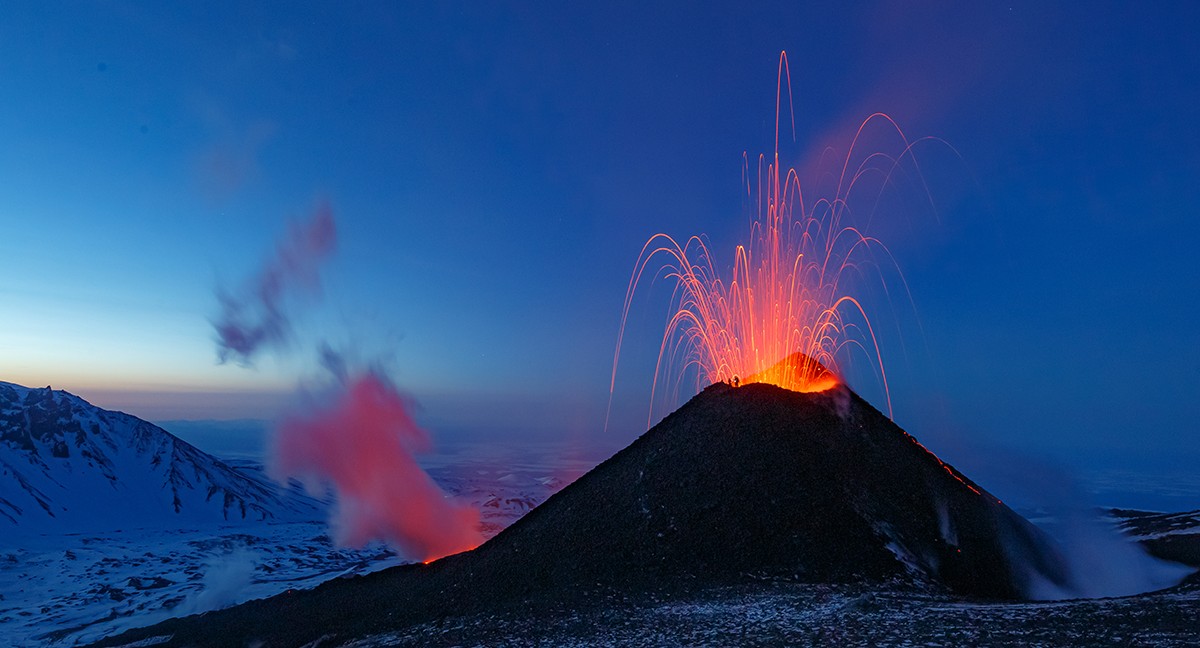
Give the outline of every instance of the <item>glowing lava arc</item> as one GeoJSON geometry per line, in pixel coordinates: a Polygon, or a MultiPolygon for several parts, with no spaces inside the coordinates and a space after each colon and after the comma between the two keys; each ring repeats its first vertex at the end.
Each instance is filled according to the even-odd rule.
{"type": "MultiPolygon", "coordinates": [[[[848,291],[853,279],[876,278],[886,294],[888,287],[876,262],[883,257],[903,280],[888,249],[877,239],[844,222],[851,214],[847,200],[856,183],[866,174],[877,173],[886,183],[913,146],[890,117],[878,112],[862,122],[850,145],[833,194],[806,205],[795,168],[782,172],[779,160],[779,117],[785,79],[794,128],[790,76],[785,53],[781,53],[777,81],[775,152],[771,162],[759,155],[756,212],[751,224],[749,244],[736,247],[731,277],[723,278],[716,271],[708,245],[702,237],[692,236],[682,245],[665,233],[654,234],[645,244],[637,260],[627,290],[613,364],[611,395],[631,301],[646,271],[657,260],[652,277],[673,280],[672,306],[659,350],[651,394],[651,416],[661,377],[668,377],[677,396],[687,373],[695,369],[697,390],[709,382],[765,382],[799,392],[823,391],[837,385],[841,375],[839,359],[849,361],[851,355],[865,355],[882,387],[890,416],[891,401],[879,340],[862,303],[848,291]],[[880,121],[893,128],[904,146],[898,156],[872,152],[852,166],[856,143],[871,122],[880,121]]],[[[744,160],[746,195],[752,200],[748,158],[744,160]]]]}

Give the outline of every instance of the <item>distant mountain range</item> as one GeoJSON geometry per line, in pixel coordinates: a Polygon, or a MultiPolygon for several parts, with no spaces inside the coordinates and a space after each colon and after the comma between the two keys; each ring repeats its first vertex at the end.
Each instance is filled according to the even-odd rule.
{"type": "Polygon", "coordinates": [[[273,520],[315,520],[324,517],[323,503],[268,481],[257,471],[241,471],[202,451],[157,426],[129,414],[105,410],[67,392],[48,387],[37,389],[0,381],[0,527],[33,532],[89,531],[171,525],[273,520]]]}

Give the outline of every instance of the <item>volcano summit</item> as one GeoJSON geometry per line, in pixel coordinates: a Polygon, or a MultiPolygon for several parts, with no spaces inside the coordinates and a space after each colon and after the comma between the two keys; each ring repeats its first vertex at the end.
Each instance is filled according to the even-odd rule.
{"type": "Polygon", "coordinates": [[[173,620],[107,640],[114,645],[157,635],[181,645],[264,641],[267,646],[299,645],[325,636],[341,641],[461,615],[518,609],[565,609],[600,604],[605,600],[681,595],[766,579],[810,583],[905,583],[979,598],[1016,599],[1035,578],[1063,584],[1066,574],[1049,542],[1029,523],[930,452],[843,384],[819,393],[798,393],[763,383],[735,387],[720,382],[708,388],[632,443],[477,549],[423,565],[408,565],[362,577],[332,581],[310,591],[294,592],[199,617],[173,620]]]}

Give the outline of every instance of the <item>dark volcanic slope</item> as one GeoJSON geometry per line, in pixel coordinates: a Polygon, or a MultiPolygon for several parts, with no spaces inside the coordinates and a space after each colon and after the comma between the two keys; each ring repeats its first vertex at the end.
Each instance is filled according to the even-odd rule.
{"type": "Polygon", "coordinates": [[[117,644],[141,637],[174,635],[174,643],[234,644],[262,638],[269,646],[298,645],[325,635],[340,639],[445,617],[505,608],[571,606],[616,594],[679,593],[764,578],[811,582],[914,580],[940,582],[960,594],[999,598],[1016,598],[1030,573],[1061,582],[1055,556],[1030,524],[937,458],[845,386],[818,394],[801,394],[762,384],[733,388],[719,383],[709,388],[630,445],[478,549],[424,566],[409,566],[248,604],[200,618],[171,621],[109,641],[117,644]]]}
{"type": "Polygon", "coordinates": [[[1019,597],[1023,576],[1012,574],[1002,537],[1048,566],[1051,557],[1037,551],[1039,532],[991,496],[942,463],[880,413],[844,387],[827,394],[800,394],[761,384],[736,389],[716,384],[631,445],[478,551],[478,564],[514,580],[533,577],[547,587],[594,581],[638,588],[655,584],[729,581],[746,574],[784,576],[817,582],[891,578],[910,574],[912,567],[964,594],[1004,598],[1019,597]]]}

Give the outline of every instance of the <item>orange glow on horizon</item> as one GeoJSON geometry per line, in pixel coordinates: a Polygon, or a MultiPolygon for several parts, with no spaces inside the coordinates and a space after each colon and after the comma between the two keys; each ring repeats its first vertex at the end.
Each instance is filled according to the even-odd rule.
{"type": "Polygon", "coordinates": [[[798,392],[821,392],[842,383],[841,362],[854,355],[866,358],[882,386],[889,416],[893,408],[879,341],[864,304],[849,292],[854,281],[878,277],[886,293],[879,262],[895,267],[891,254],[880,241],[847,222],[851,215],[847,197],[860,178],[877,172],[886,182],[913,145],[889,116],[876,112],[861,123],[851,142],[845,159],[834,174],[836,191],[807,205],[795,168],[783,169],[779,160],[779,124],[785,84],[794,132],[790,74],[785,52],[780,55],[777,82],[775,149],[772,159],[760,154],[753,188],[748,157],[744,155],[744,191],[756,207],[748,243],[735,248],[731,275],[719,275],[706,238],[693,235],[682,244],[664,232],[652,235],[640,252],[628,285],[614,358],[610,395],[615,386],[617,366],[633,296],[649,270],[651,281],[665,279],[673,283],[672,305],[660,345],[651,392],[652,417],[656,393],[665,387],[678,394],[685,375],[694,370],[699,388],[707,382],[767,383],[798,392]],[[856,145],[869,123],[882,121],[898,135],[904,149],[896,156],[873,152],[853,164],[856,145]]]}

